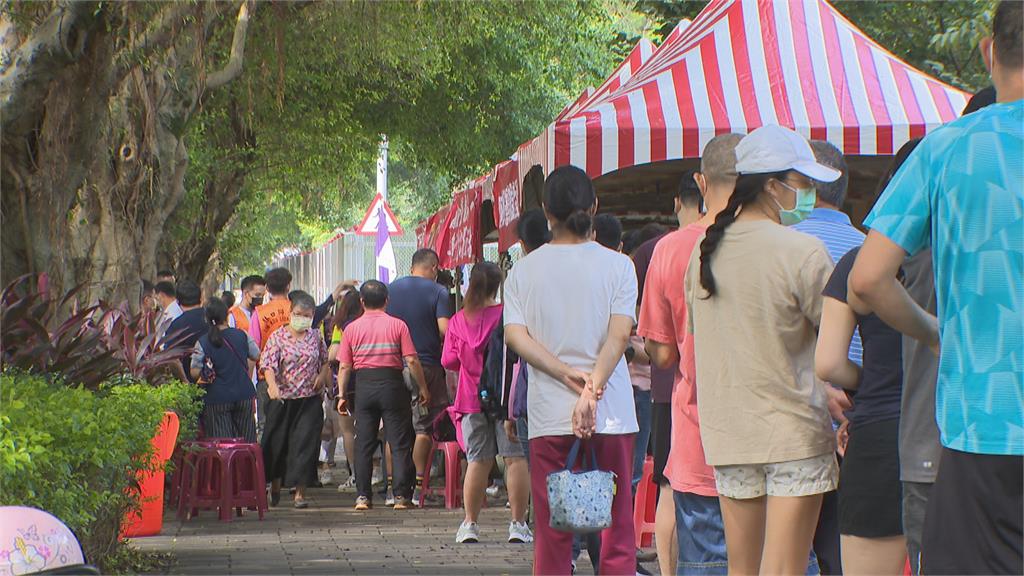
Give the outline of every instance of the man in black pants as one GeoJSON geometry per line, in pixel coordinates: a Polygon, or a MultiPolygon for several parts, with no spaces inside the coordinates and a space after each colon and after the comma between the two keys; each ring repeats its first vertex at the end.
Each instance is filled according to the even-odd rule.
{"type": "Polygon", "coordinates": [[[356,429],[356,456],[354,466],[358,494],[355,510],[368,510],[372,504],[372,461],[377,442],[377,434],[382,418],[387,442],[391,447],[394,472],[395,510],[406,509],[411,502],[415,472],[412,456],[414,434],[409,393],[402,378],[403,361],[409,368],[420,390],[420,407],[430,406],[430,395],[419,359],[408,328],[404,322],[385,313],[389,289],[382,283],[372,279],[361,286],[360,293],[365,313],[346,327],[338,355],[339,364],[337,408],[340,414],[348,411],[352,389],[349,385],[353,371],[358,374],[354,394],[356,429]]]}

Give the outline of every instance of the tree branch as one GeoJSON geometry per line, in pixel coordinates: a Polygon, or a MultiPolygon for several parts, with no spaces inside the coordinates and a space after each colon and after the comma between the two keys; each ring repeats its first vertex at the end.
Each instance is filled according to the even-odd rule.
{"type": "Polygon", "coordinates": [[[146,29],[132,48],[130,53],[122,57],[115,78],[120,79],[135,65],[140,58],[144,58],[169,45],[174,39],[181,26],[179,25],[194,8],[192,2],[173,2],[155,18],[155,23],[146,29]]]}
{"type": "MultiPolygon", "coordinates": [[[[0,117],[2,121],[2,128],[6,131],[26,114],[31,114],[41,106],[43,88],[61,70],[80,56],[84,43],[83,38],[89,31],[80,29],[84,26],[80,21],[95,7],[85,2],[60,2],[53,10],[17,48],[0,56],[0,117]]],[[[17,34],[16,27],[6,14],[0,20],[3,35],[17,34]]]]}
{"type": "Polygon", "coordinates": [[[239,76],[242,70],[249,17],[249,12],[255,8],[255,3],[251,0],[246,0],[240,5],[232,42],[229,60],[224,68],[207,76],[206,90],[214,90],[227,84],[239,76]]]}

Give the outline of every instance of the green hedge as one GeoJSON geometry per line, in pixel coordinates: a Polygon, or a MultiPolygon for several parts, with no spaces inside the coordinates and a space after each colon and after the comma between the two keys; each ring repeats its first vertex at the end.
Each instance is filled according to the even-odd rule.
{"type": "Polygon", "coordinates": [[[182,424],[182,435],[190,434],[200,406],[201,391],[193,385],[176,383],[156,387],[141,383],[119,382],[106,385],[97,392],[50,382],[40,376],[8,372],[0,375],[0,505],[24,505],[46,510],[66,523],[79,537],[89,561],[102,565],[104,557],[117,547],[121,518],[135,503],[125,493],[134,483],[135,472],[151,465],[151,440],[166,410],[178,411],[182,424]]]}

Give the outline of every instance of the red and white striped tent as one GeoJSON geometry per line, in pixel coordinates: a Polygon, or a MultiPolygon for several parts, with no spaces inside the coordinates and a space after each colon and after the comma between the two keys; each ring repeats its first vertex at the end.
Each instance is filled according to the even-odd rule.
{"type": "Polygon", "coordinates": [[[548,129],[547,168],[573,163],[595,178],[628,167],[660,161],[699,157],[705,143],[718,134],[729,132],[745,133],[767,123],[791,127],[809,138],[830,140],[848,155],[891,155],[905,142],[958,117],[969,96],[909,66],[873,41],[824,0],[712,0],[690,25],[673,33],[630,78],[599,98],[592,97],[585,107],[554,122],[548,129]]]}

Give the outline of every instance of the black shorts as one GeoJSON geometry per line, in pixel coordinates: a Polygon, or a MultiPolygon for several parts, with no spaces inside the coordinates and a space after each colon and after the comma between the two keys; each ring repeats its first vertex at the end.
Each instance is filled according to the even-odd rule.
{"type": "Polygon", "coordinates": [[[929,496],[922,541],[922,574],[1024,574],[1024,497],[1021,492],[1024,481],[1024,457],[967,453],[944,448],[936,481],[929,496]]]}
{"type": "Polygon", "coordinates": [[[885,420],[851,427],[847,448],[841,465],[838,492],[839,534],[869,538],[896,536],[902,534],[902,485],[900,479],[898,444],[899,418],[885,420]]]}
{"type": "Polygon", "coordinates": [[[652,419],[651,444],[653,451],[653,481],[660,486],[669,483],[664,474],[671,443],[671,403],[654,402],[652,406],[652,419]]]}

